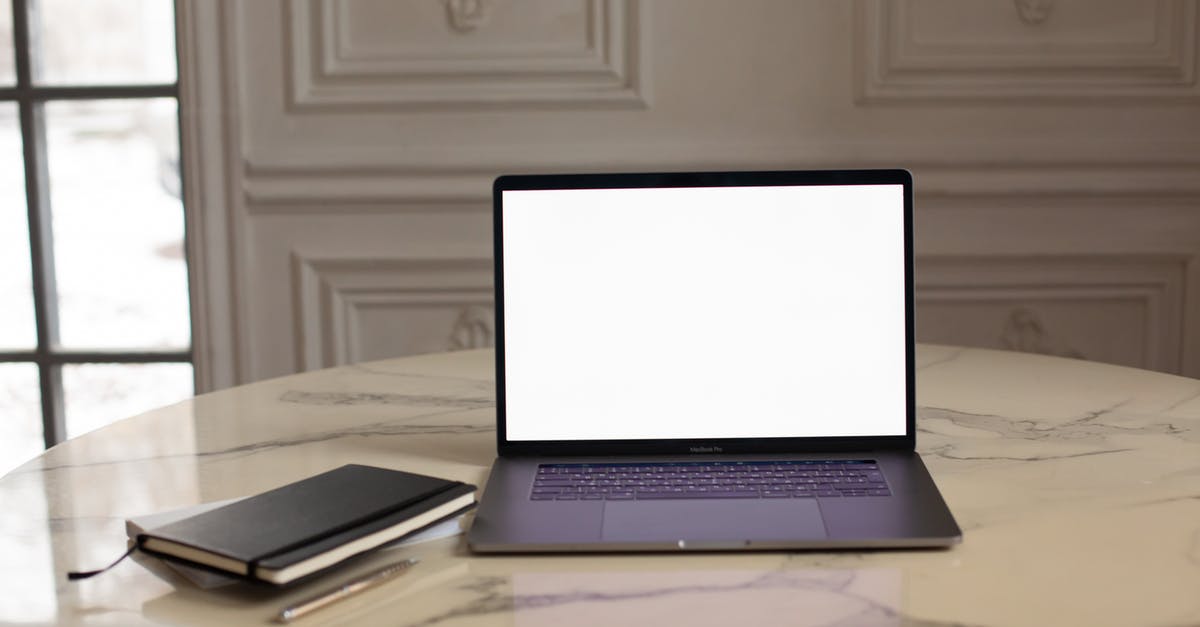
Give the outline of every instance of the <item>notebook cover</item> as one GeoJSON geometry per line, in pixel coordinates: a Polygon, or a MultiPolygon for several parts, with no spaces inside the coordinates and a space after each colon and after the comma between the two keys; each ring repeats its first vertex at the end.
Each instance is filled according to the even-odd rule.
{"type": "MultiPolygon", "coordinates": [[[[293,550],[273,555],[257,562],[258,567],[274,570],[279,570],[326,552],[354,540],[399,524],[435,507],[474,491],[475,487],[468,484],[460,484],[411,506],[356,527],[301,546],[293,550]]],[[[430,526],[459,515],[473,507],[472,505],[454,511],[401,537],[406,537],[430,526]]]]}
{"type": "MultiPolygon", "coordinates": [[[[230,582],[243,581],[267,585],[279,588],[295,586],[321,576],[327,572],[354,561],[368,553],[375,550],[385,550],[390,547],[402,546],[411,539],[442,524],[455,519],[478,505],[473,501],[470,505],[432,521],[428,524],[414,529],[407,533],[382,544],[351,555],[335,563],[285,581],[277,582],[259,578],[253,574],[244,575],[228,571],[168,554],[141,548],[142,552],[155,558],[216,576],[224,577],[230,582]]],[[[476,489],[468,484],[464,484],[467,488],[476,489]]]]}
{"type": "Polygon", "coordinates": [[[393,525],[404,519],[391,516],[402,511],[405,518],[422,512],[450,500],[435,497],[452,490],[458,496],[475,488],[460,482],[395,470],[359,465],[348,465],[140,534],[139,543],[151,537],[172,541],[247,564],[275,555],[291,552],[322,541],[337,538],[337,542],[324,550],[369,533],[366,526],[385,517],[393,525]]]}

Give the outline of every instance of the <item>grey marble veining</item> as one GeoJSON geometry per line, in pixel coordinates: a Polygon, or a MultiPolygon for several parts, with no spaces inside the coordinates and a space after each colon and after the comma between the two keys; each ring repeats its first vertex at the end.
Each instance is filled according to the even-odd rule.
{"type": "Polygon", "coordinates": [[[883,571],[862,572],[851,570],[774,570],[758,571],[722,571],[627,573],[549,573],[532,576],[472,578],[456,586],[469,600],[440,613],[400,624],[410,627],[428,627],[472,618],[512,614],[519,624],[550,625],[564,612],[588,616],[588,624],[620,624],[633,606],[637,615],[673,616],[681,622],[704,623],[703,617],[697,613],[698,598],[736,604],[739,597],[755,596],[762,605],[746,610],[744,620],[753,625],[805,625],[822,626],[942,624],[911,619],[897,608],[902,603],[899,573],[883,571]],[[819,611],[811,605],[818,599],[824,607],[819,611]]]}
{"type": "Polygon", "coordinates": [[[1112,436],[1136,434],[1147,435],[1165,435],[1189,442],[1200,442],[1200,434],[1195,427],[1179,421],[1141,415],[1118,415],[1109,410],[1091,412],[1077,419],[1055,424],[1030,419],[965,413],[943,408],[923,407],[918,410],[919,434],[940,435],[937,422],[942,421],[967,429],[975,430],[1013,440],[1102,444],[1109,441],[1112,436]],[[1097,420],[1102,416],[1109,416],[1105,421],[1097,420]]]}
{"type": "Polygon", "coordinates": [[[460,409],[468,409],[491,408],[495,406],[494,397],[443,396],[424,394],[407,394],[376,392],[308,392],[297,390],[289,390],[279,397],[280,402],[313,405],[347,406],[356,405],[396,405],[408,407],[440,407],[460,409]]]}

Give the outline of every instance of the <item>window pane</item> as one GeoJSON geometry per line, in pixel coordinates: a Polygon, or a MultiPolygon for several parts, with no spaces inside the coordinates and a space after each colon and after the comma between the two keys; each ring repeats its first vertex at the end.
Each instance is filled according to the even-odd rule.
{"type": "Polygon", "coordinates": [[[184,220],[179,188],[176,105],[173,99],[50,102],[45,105],[61,346],[70,349],[184,349],[191,345],[186,270],[183,252],[184,220]]]}
{"type": "Polygon", "coordinates": [[[0,86],[12,86],[15,82],[15,66],[13,42],[11,0],[0,0],[0,86]]]}
{"type": "Polygon", "coordinates": [[[42,452],[44,445],[40,403],[40,389],[37,366],[29,363],[0,363],[0,475],[5,474],[42,452]]]}
{"type": "Polygon", "coordinates": [[[116,421],[189,398],[194,394],[192,367],[190,363],[124,365],[100,364],[67,365],[62,367],[67,438],[73,438],[116,421]]]}
{"type": "Polygon", "coordinates": [[[34,319],[27,213],[24,188],[21,141],[15,103],[0,103],[0,304],[0,350],[31,349],[36,346],[36,333],[34,319]]]}
{"type": "Polygon", "coordinates": [[[152,83],[173,83],[176,75],[173,2],[169,0],[38,0],[33,22],[40,38],[40,72],[36,80],[43,84],[152,83]]]}

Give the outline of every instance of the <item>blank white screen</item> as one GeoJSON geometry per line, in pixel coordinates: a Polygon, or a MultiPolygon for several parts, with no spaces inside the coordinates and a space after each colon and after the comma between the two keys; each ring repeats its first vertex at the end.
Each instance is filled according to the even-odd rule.
{"type": "Polygon", "coordinates": [[[903,186],[863,185],[502,191],[506,419],[507,437],[512,441],[904,435],[906,418],[903,186]]]}

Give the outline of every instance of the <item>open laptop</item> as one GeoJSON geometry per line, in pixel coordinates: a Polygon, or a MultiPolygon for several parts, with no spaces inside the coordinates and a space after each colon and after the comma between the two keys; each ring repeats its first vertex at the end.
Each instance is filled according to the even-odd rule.
{"type": "Polygon", "coordinates": [[[959,543],[962,534],[915,449],[911,174],[901,170],[871,170],[503,176],[494,183],[497,420],[498,454],[467,540],[475,552],[502,552],[938,547],[959,543]]]}

